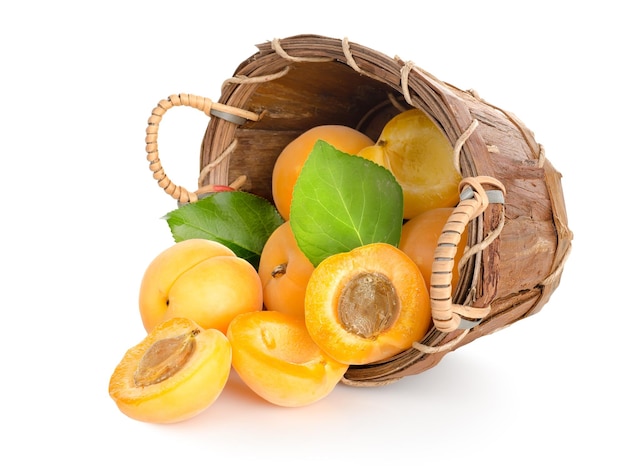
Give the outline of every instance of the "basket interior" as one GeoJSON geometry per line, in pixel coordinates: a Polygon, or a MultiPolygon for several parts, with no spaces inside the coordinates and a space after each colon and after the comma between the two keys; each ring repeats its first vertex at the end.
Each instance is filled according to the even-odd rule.
{"type": "Polygon", "coordinates": [[[390,94],[403,103],[401,96],[389,86],[356,72],[347,65],[335,61],[318,63],[300,63],[292,65],[284,77],[255,86],[254,91],[246,102],[246,109],[263,114],[259,122],[250,122],[234,130],[238,144],[229,160],[228,177],[230,181],[244,174],[247,179],[246,190],[272,201],[271,188],[271,174],[276,159],[285,146],[303,132],[318,125],[339,124],[356,128],[376,141],[385,123],[400,111],[389,98],[390,94]]]}

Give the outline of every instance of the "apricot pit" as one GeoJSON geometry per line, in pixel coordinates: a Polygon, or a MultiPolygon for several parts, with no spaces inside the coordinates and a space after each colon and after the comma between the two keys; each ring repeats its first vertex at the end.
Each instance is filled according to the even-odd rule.
{"type": "Polygon", "coordinates": [[[365,272],[357,274],[346,283],[339,297],[338,308],[339,319],[343,328],[347,331],[368,339],[375,339],[379,333],[384,331],[391,327],[398,317],[399,309],[399,298],[391,281],[386,275],[376,272],[365,272]]]}

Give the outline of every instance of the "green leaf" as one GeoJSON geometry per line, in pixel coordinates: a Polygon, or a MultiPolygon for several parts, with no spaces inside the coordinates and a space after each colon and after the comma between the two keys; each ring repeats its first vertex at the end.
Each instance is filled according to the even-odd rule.
{"type": "Polygon", "coordinates": [[[290,212],[290,221],[294,236],[301,250],[315,266],[332,254],[349,251],[354,248],[371,243],[382,242],[398,246],[403,219],[403,198],[401,186],[388,170],[366,159],[339,151],[331,145],[323,141],[317,141],[305,163],[294,188],[290,212]]]}
{"type": "Polygon", "coordinates": [[[284,222],[273,205],[265,199],[243,191],[225,191],[215,193],[205,198],[189,204],[184,205],[164,216],[169,226],[175,241],[179,242],[186,239],[199,238],[208,239],[220,242],[234,251],[236,255],[249,261],[257,269],[262,249],[273,231],[284,222]]]}

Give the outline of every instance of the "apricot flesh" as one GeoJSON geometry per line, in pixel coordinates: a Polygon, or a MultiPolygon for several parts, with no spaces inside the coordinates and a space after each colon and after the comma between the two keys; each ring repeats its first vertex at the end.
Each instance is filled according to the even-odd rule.
{"type": "Polygon", "coordinates": [[[232,363],[235,370],[246,385],[255,393],[270,403],[285,407],[296,407],[309,405],[320,400],[329,395],[342,378],[348,366],[331,358],[313,342],[306,328],[304,318],[281,312],[264,310],[239,315],[231,322],[227,334],[232,346],[233,354],[232,363]]]}
{"type": "Polygon", "coordinates": [[[156,327],[138,344],[127,351],[110,378],[109,387],[109,394],[122,413],[135,420],[152,423],[175,423],[192,418],[210,406],[219,396],[223,390],[230,374],[232,355],[231,346],[224,334],[214,329],[204,329],[192,320],[184,318],[175,318],[166,321],[156,327]]]}
{"type": "Polygon", "coordinates": [[[364,148],[356,154],[375,162],[391,171],[403,189],[404,203],[404,218],[409,219],[427,210],[439,207],[452,207],[458,203],[458,185],[462,177],[454,164],[454,149],[444,133],[425,112],[416,107],[397,115],[387,122],[374,146],[364,148]]]}
{"type": "Polygon", "coordinates": [[[309,280],[305,297],[305,323],[313,341],[331,357],[345,364],[365,364],[387,359],[411,347],[414,342],[422,339],[431,324],[430,301],[426,284],[418,267],[407,255],[393,245],[382,243],[372,243],[354,249],[348,252],[331,255],[317,266],[309,280]]]}

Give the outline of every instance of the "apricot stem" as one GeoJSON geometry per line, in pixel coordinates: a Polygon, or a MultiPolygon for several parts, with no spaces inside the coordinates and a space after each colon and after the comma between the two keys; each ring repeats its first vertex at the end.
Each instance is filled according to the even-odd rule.
{"type": "Polygon", "coordinates": [[[187,333],[175,337],[162,339],[151,345],[141,359],[134,373],[134,382],[137,387],[143,387],[160,383],[176,374],[186,363],[194,352],[196,344],[195,337],[201,332],[197,328],[187,333]]]}
{"type": "Polygon", "coordinates": [[[278,265],[272,270],[271,274],[272,278],[279,278],[285,274],[286,274],[287,270],[287,263],[283,263],[279,265],[278,265]]]}

